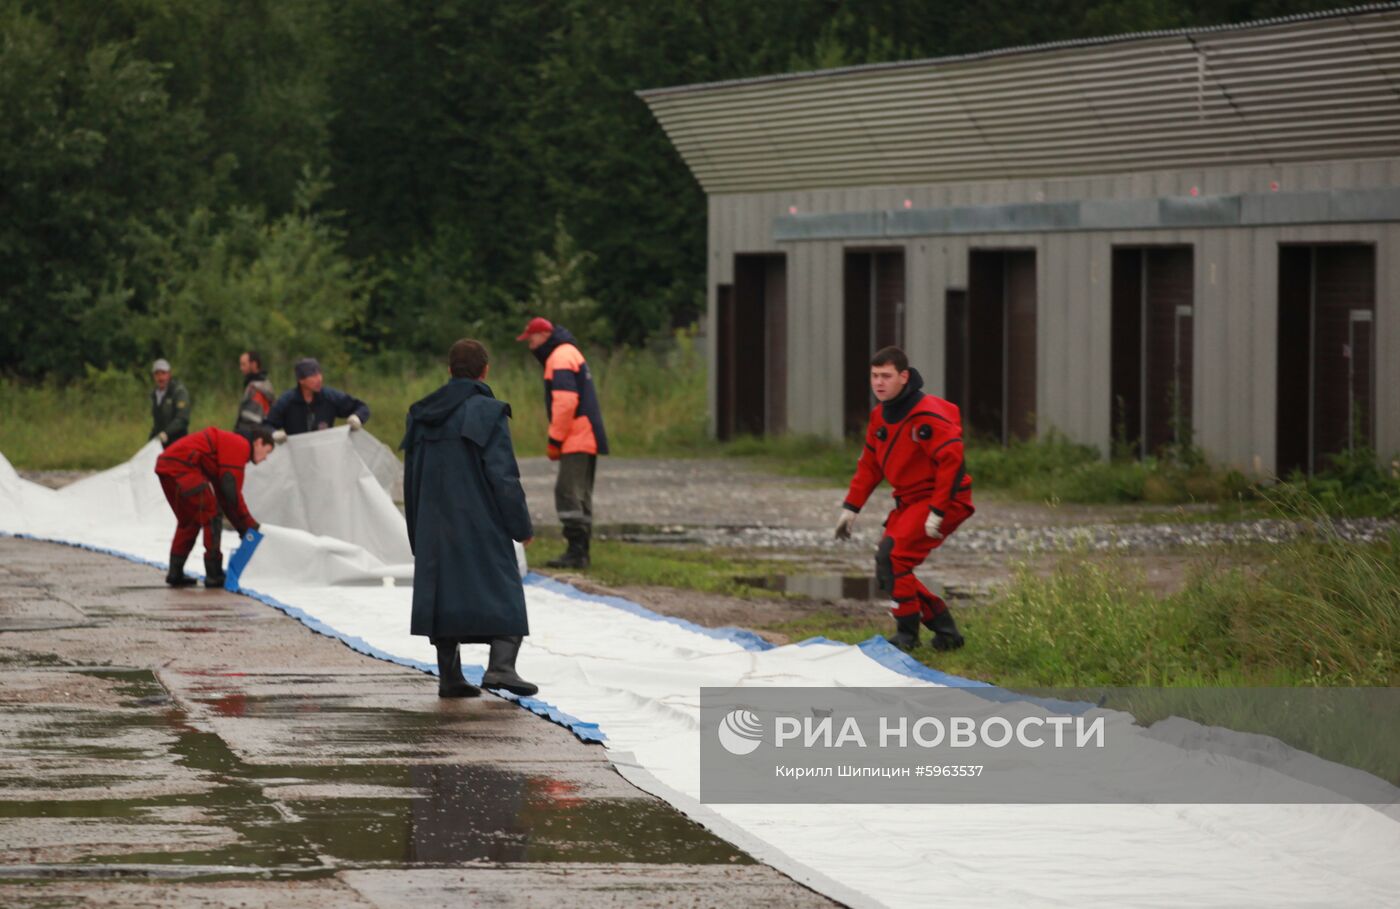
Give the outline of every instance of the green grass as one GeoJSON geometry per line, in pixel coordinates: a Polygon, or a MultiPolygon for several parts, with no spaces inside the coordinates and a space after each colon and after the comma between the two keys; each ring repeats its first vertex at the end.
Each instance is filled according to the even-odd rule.
{"type": "MultiPolygon", "coordinates": [[[[1329,537],[1323,528],[1319,537],[1279,545],[1260,568],[1225,567],[1215,560],[1202,563],[1182,591],[1163,598],[1155,597],[1142,577],[1113,556],[1067,556],[1047,578],[1021,568],[1010,585],[987,604],[957,610],[958,622],[970,642],[964,649],[944,655],[922,647],[914,656],[941,670],[1010,687],[1299,685],[1400,686],[1400,535],[1376,545],[1351,544],[1329,537]]],[[[854,643],[891,630],[888,618],[854,621],[826,613],[771,628],[796,638],[819,635],[854,643]]]]}
{"type": "MultiPolygon", "coordinates": [[[[123,462],[146,441],[151,424],[145,380],[116,370],[91,371],[86,381],[67,385],[27,385],[11,381],[0,384],[0,453],[21,469],[101,469],[123,462]]],[[[706,393],[700,357],[689,337],[681,334],[672,348],[660,352],[623,350],[591,360],[614,455],[694,456],[714,449],[706,437],[706,393]]],[[[447,381],[446,366],[425,362],[367,364],[345,375],[326,375],[326,383],[365,399],[373,413],[366,429],[391,448],[398,449],[409,405],[447,381]]],[[[521,344],[495,352],[488,381],[497,397],[513,404],[513,440],[519,456],[543,456],[547,429],[540,365],[521,344]]],[[[192,428],[233,426],[242,380],[231,365],[228,382],[218,388],[194,388],[192,428]]],[[[279,392],[290,386],[291,378],[273,373],[279,392]]]]}
{"type": "MultiPolygon", "coordinates": [[[[732,596],[779,596],[771,592],[740,583],[737,578],[767,575],[773,563],[727,553],[667,546],[636,544],[595,538],[591,545],[591,567],[582,573],[608,586],[623,587],[657,586],[732,596]]],[[[563,549],[564,544],[557,528],[542,529],[528,551],[531,563],[541,565],[563,549]]]]}

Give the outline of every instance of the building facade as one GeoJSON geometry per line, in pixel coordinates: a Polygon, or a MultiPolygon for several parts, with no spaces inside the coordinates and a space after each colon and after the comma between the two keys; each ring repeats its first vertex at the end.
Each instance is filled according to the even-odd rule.
{"type": "Polygon", "coordinates": [[[906,347],[933,392],[958,402],[974,434],[1004,441],[1055,431],[1108,452],[1116,439],[1148,453],[1189,434],[1214,460],[1257,473],[1316,469],[1333,453],[1357,446],[1400,452],[1400,3],[1246,25],[1122,37],[961,57],[656,90],[641,94],[709,196],[708,321],[711,355],[711,411],[715,434],[794,432],[839,437],[861,426],[870,404],[865,374],[872,351],[891,342],[906,347]]]}

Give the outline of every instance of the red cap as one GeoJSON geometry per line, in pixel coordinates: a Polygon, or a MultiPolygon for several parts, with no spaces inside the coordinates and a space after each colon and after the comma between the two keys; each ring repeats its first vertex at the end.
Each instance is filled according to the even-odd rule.
{"type": "Polygon", "coordinates": [[[515,340],[522,341],[532,334],[542,332],[552,332],[554,328],[553,324],[548,320],[542,317],[535,317],[529,321],[524,330],[515,340]]]}

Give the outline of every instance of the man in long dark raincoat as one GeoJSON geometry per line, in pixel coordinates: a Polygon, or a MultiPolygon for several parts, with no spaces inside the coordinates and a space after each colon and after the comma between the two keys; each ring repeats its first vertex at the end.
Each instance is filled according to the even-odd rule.
{"type": "Polygon", "coordinates": [[[404,494],[409,537],[415,560],[411,634],[429,636],[437,649],[441,697],[471,697],[481,694],[462,674],[459,649],[461,643],[490,643],[490,657],[482,686],[533,696],[539,689],[516,674],[515,660],[528,627],[525,598],[512,540],[528,544],[533,532],[509,431],[510,406],[496,399],[485,382],[490,356],[480,343],[465,338],[455,343],[449,353],[450,382],[410,407],[405,438],[400,446],[405,452],[404,494]]]}

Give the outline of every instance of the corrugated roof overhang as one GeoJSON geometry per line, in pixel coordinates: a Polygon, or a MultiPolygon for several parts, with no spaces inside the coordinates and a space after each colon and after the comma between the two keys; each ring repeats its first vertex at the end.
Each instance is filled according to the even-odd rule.
{"type": "Polygon", "coordinates": [[[893,185],[1084,175],[1185,167],[1276,163],[1394,155],[1400,148],[1400,2],[1268,22],[1076,42],[938,60],[872,66],[640,92],[707,193],[731,193],[823,187],[893,185]]]}

